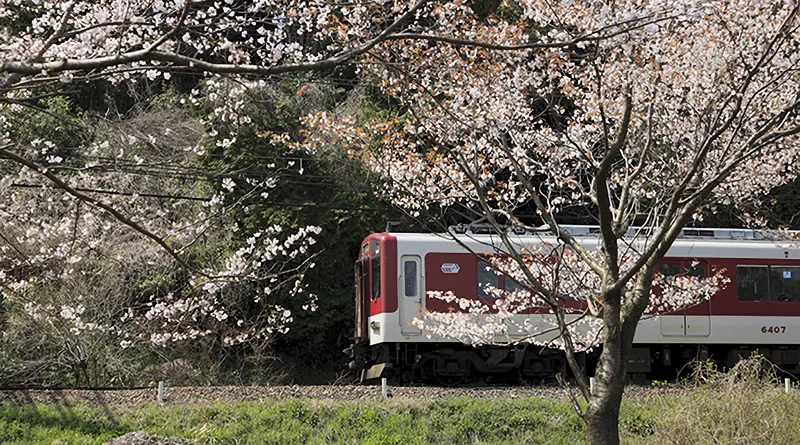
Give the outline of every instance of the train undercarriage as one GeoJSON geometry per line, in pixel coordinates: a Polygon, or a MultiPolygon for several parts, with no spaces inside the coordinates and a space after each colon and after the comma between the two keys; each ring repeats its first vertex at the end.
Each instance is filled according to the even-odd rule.
{"type": "MultiPolygon", "coordinates": [[[[350,368],[361,371],[361,381],[385,377],[402,384],[421,383],[448,386],[475,382],[513,384],[554,383],[558,375],[568,378],[573,376],[563,351],[534,345],[522,344],[510,347],[496,346],[473,347],[468,345],[444,343],[386,343],[370,346],[354,345],[344,351],[351,357],[350,368]]],[[[776,366],[782,375],[800,376],[800,348],[795,346],[745,345],[635,345],[628,358],[627,371],[632,381],[675,380],[690,373],[697,362],[713,361],[719,369],[728,369],[741,359],[758,353],[776,366]]],[[[576,360],[585,376],[594,375],[600,352],[600,347],[590,351],[577,353],[576,360]]]]}

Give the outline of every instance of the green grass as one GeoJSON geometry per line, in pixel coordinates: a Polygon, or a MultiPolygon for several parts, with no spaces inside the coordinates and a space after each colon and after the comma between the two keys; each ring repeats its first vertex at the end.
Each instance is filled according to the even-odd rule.
{"type": "Polygon", "coordinates": [[[246,403],[242,402],[202,406],[198,405],[147,407],[114,413],[100,408],[81,405],[67,408],[51,405],[17,407],[0,404],[0,443],[75,443],[98,444],[127,432],[140,430],[166,437],[180,437],[196,440],[201,443],[272,444],[322,444],[333,443],[356,444],[426,444],[435,443],[458,444],[493,443],[571,444],[582,441],[584,435],[583,424],[567,402],[549,401],[534,398],[519,400],[491,400],[458,398],[440,401],[420,402],[395,401],[323,402],[300,400],[277,402],[246,403]]]}
{"type": "Polygon", "coordinates": [[[83,405],[68,407],[57,405],[31,405],[20,407],[5,405],[0,405],[0,443],[4,444],[23,443],[48,443],[55,443],[59,440],[65,444],[80,443],[102,443],[108,439],[122,435],[130,430],[100,409],[83,405]]]}
{"type": "MultiPolygon", "coordinates": [[[[0,444],[42,443],[47,444],[99,444],[128,432],[140,430],[164,437],[185,438],[196,443],[275,444],[566,444],[585,443],[585,427],[568,402],[539,399],[499,400],[454,398],[436,401],[409,401],[405,400],[340,402],[303,400],[229,403],[203,405],[155,406],[114,410],[95,406],[26,405],[21,407],[0,404],[0,444]]],[[[717,384],[698,387],[690,391],[623,401],[619,427],[624,442],[630,444],[762,444],[791,444],[800,441],[800,390],[789,395],[783,394],[772,384],[745,384],[734,382],[731,387],[717,384]]]]}

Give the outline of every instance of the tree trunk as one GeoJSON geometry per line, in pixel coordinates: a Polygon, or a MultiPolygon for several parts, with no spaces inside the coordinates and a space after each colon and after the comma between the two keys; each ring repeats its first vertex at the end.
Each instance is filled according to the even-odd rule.
{"type": "Polygon", "coordinates": [[[604,334],[603,348],[599,361],[595,377],[594,393],[590,400],[586,413],[586,420],[588,428],[590,443],[594,445],[616,445],[620,443],[618,422],[621,402],[623,396],[626,373],[626,360],[630,346],[630,342],[626,345],[627,337],[631,336],[623,335],[623,324],[620,318],[620,298],[616,295],[607,295],[604,306],[604,334]]]}
{"type": "Polygon", "coordinates": [[[620,406],[624,390],[624,380],[625,372],[620,352],[611,350],[604,345],[595,379],[594,392],[586,412],[586,420],[588,428],[590,443],[594,445],[616,445],[620,443],[618,426],[620,406]]]}
{"type": "Polygon", "coordinates": [[[0,340],[2,340],[4,335],[5,329],[6,320],[5,299],[1,292],[0,294],[0,340]]]}

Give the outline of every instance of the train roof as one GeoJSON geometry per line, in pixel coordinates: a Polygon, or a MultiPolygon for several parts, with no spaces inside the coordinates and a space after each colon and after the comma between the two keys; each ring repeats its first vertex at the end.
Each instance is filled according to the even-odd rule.
{"type": "MultiPolygon", "coordinates": [[[[771,232],[742,229],[686,228],[671,247],[666,257],[701,258],[800,259],[800,232],[771,232]],[[779,239],[780,234],[784,234],[783,239],[779,239]]],[[[452,239],[457,238],[476,252],[500,252],[502,244],[502,240],[498,235],[452,231],[448,233],[416,233],[394,232],[389,234],[397,239],[404,251],[409,250],[431,252],[462,252],[465,250],[452,239]]],[[[593,226],[566,226],[565,229],[570,231],[586,248],[596,247],[600,242],[599,231],[593,226]]],[[[509,232],[509,236],[514,243],[521,246],[532,245],[556,241],[552,235],[509,232]]]]}

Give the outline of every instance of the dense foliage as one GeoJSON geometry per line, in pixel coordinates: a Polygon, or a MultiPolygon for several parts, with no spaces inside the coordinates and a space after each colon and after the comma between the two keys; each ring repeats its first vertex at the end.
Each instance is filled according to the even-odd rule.
{"type": "MultiPolygon", "coordinates": [[[[302,137],[301,115],[330,107],[347,95],[344,89],[296,81],[265,83],[241,93],[238,113],[248,119],[232,124],[219,109],[219,99],[195,93],[202,88],[223,89],[223,85],[196,84],[194,94],[179,78],[172,82],[145,82],[105,85],[108,101],[82,102],[80,93],[40,101],[47,113],[27,109],[8,114],[10,134],[20,145],[48,142],[57,147],[30,158],[41,163],[59,157],[55,170],[80,173],[68,177],[73,186],[99,197],[107,197],[139,220],[187,246],[180,253],[193,269],[177,268],[161,248],[78,201],[52,199],[53,191],[34,177],[21,184],[10,169],[6,177],[2,267],[5,272],[0,380],[2,385],[35,384],[63,386],[130,385],[165,379],[177,383],[249,383],[286,380],[331,379],[343,371],[341,352],[352,334],[352,264],[361,238],[381,228],[394,212],[374,197],[371,179],[360,163],[334,151],[311,157],[288,142],[302,137]],[[261,232],[291,238],[292,227],[312,227],[321,232],[313,245],[301,246],[297,262],[288,257],[279,265],[302,279],[304,285],[269,292],[275,280],[255,274],[235,282],[201,279],[194,271],[209,271],[225,259],[223,270],[230,271],[231,261],[261,232]],[[295,331],[274,350],[275,334],[287,331],[291,322],[295,331]],[[247,325],[265,328],[259,340],[248,336],[247,325]],[[113,120],[99,117],[117,111],[113,120]],[[310,375],[301,371],[310,367],[318,371],[310,375]],[[203,294],[212,298],[202,307],[203,294]],[[115,108],[129,102],[127,111],[115,108]]],[[[363,92],[350,94],[356,100],[365,101],[363,92]]]]}

